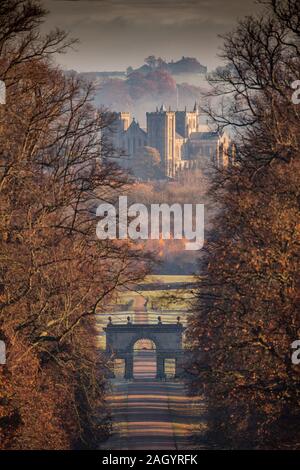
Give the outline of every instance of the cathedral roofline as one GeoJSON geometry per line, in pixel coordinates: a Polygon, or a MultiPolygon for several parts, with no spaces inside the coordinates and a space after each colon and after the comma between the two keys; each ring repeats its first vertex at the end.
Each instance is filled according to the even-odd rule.
{"type": "Polygon", "coordinates": [[[176,131],[175,135],[176,139],[185,139],[185,137],[181,135],[181,134],[176,131]]]}
{"type": "Polygon", "coordinates": [[[203,140],[213,140],[222,137],[222,135],[217,131],[209,131],[205,132],[194,132],[190,134],[190,138],[192,139],[203,140]]]}
{"type": "Polygon", "coordinates": [[[133,129],[135,127],[137,128],[141,131],[146,135],[147,135],[147,133],[144,129],[140,127],[139,123],[136,121],[134,117],[133,118],[133,119],[131,123],[126,131],[124,131],[125,133],[128,132],[129,129],[133,129]]]}

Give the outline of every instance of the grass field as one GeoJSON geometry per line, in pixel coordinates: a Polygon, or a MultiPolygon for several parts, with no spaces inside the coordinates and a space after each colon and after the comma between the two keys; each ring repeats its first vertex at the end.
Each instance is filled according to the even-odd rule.
{"type": "Polygon", "coordinates": [[[149,290],[139,290],[137,285],[136,291],[127,291],[121,292],[117,301],[115,304],[107,306],[107,311],[99,313],[97,317],[98,345],[101,349],[105,347],[105,333],[102,328],[108,323],[108,316],[112,318],[113,323],[123,324],[127,322],[128,315],[133,323],[157,323],[157,317],[160,316],[163,323],[176,323],[179,315],[182,323],[185,324],[192,307],[192,302],[194,298],[192,289],[190,284],[197,281],[194,276],[149,275],[145,278],[141,284],[161,284],[161,289],[149,290]],[[169,290],[164,288],[164,284],[175,284],[189,283],[189,288],[185,289],[181,288],[169,290]]]}
{"type": "Polygon", "coordinates": [[[161,284],[168,283],[185,282],[189,283],[192,282],[196,282],[196,277],[191,275],[148,275],[143,282],[144,283],[163,283],[161,284]]]}

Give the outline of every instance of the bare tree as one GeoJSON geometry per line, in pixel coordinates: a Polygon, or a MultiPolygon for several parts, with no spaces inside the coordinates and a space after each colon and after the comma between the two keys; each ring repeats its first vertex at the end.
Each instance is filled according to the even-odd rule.
{"type": "Polygon", "coordinates": [[[5,448],[44,448],[97,447],[109,429],[108,412],[105,405],[105,371],[108,366],[107,361],[96,348],[95,314],[103,311],[106,302],[112,300],[123,287],[140,279],[147,270],[147,259],[127,242],[101,241],[96,238],[95,206],[104,200],[113,201],[118,193],[127,187],[129,181],[119,168],[108,162],[112,149],[103,131],[112,124],[112,114],[92,107],[93,87],[72,76],[66,76],[53,65],[51,57],[71,44],[64,33],[56,31],[43,38],[38,29],[44,13],[37,2],[22,0],[13,2],[3,1],[0,8],[0,74],[7,83],[7,105],[0,108],[0,195],[2,216],[0,225],[1,247],[1,305],[0,324],[1,338],[7,343],[7,363],[0,371],[4,385],[1,389],[0,422],[1,446],[5,448]]]}
{"type": "Polygon", "coordinates": [[[211,193],[221,209],[216,217],[206,245],[206,263],[202,267],[195,312],[190,321],[189,336],[194,356],[190,369],[194,391],[205,393],[209,404],[209,436],[215,445],[228,448],[256,448],[299,449],[299,419],[300,415],[299,370],[291,361],[291,344],[299,335],[300,328],[299,317],[299,195],[300,170],[299,163],[299,106],[292,104],[290,85],[300,71],[299,38],[297,27],[299,15],[299,2],[289,1],[266,1],[266,11],[262,18],[248,18],[240,22],[236,30],[225,37],[224,58],[228,65],[211,79],[216,93],[224,94],[224,108],[213,116],[219,124],[233,126],[239,138],[239,163],[228,171],[218,172],[211,193]]]}

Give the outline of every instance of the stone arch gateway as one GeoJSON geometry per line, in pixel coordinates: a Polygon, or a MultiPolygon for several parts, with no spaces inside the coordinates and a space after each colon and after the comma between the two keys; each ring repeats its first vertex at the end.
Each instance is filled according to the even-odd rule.
{"type": "Polygon", "coordinates": [[[106,353],[115,359],[124,359],[125,363],[125,370],[124,379],[133,379],[133,364],[134,344],[141,339],[149,339],[156,345],[156,359],[157,363],[156,370],[156,379],[165,379],[165,359],[175,359],[175,376],[180,377],[183,373],[183,357],[182,336],[185,329],[179,320],[177,324],[162,324],[159,320],[159,324],[132,324],[129,320],[127,324],[121,325],[114,324],[110,321],[104,330],[106,333],[106,353]]]}

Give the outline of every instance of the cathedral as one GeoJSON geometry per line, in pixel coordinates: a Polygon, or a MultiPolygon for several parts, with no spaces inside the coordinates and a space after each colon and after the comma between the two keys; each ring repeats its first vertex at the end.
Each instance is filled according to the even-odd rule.
{"type": "Polygon", "coordinates": [[[219,168],[227,167],[232,164],[234,156],[234,148],[229,137],[225,132],[221,133],[210,131],[207,124],[201,124],[200,113],[196,102],[192,111],[173,111],[163,105],[155,111],[146,113],[147,128],[143,129],[135,119],[131,119],[130,113],[124,112],[117,113],[113,131],[113,144],[116,150],[122,154],[121,167],[134,170],[134,163],[142,154],[144,147],[152,147],[159,152],[162,170],[165,177],[174,178],[181,171],[191,169],[202,168],[209,162],[219,168]]]}

